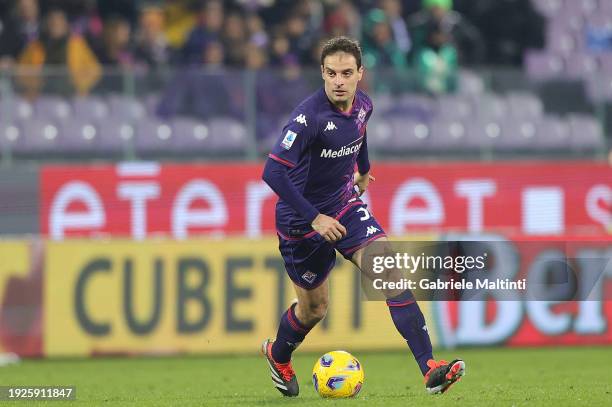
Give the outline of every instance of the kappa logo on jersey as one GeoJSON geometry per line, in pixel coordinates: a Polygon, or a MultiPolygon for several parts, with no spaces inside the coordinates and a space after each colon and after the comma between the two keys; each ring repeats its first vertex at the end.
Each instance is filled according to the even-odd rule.
{"type": "Polygon", "coordinates": [[[316,278],[317,276],[316,274],[310,271],[306,271],[302,276],[302,278],[308,282],[310,284],[312,284],[316,278]]]}
{"type": "Polygon", "coordinates": [[[379,229],[374,226],[368,226],[367,228],[366,237],[367,237],[379,231],[379,229]]]}
{"type": "Polygon", "coordinates": [[[324,130],[324,131],[328,131],[335,130],[337,129],[336,125],[331,121],[329,121],[328,120],[327,125],[324,130]]]}
{"type": "Polygon", "coordinates": [[[290,130],[288,130],[284,138],[281,143],[281,145],[284,149],[289,150],[294,142],[298,134],[290,130]]]}
{"type": "Polygon", "coordinates": [[[295,117],[293,121],[303,125],[306,127],[307,127],[307,120],[305,115],[304,114],[300,114],[296,118],[295,117]]]}

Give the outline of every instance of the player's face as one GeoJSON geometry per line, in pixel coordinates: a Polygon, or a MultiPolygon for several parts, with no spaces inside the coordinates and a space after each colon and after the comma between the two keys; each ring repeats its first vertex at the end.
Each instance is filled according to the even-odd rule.
{"type": "Polygon", "coordinates": [[[339,52],[326,56],[323,62],[322,71],[322,75],[325,85],[325,91],[327,96],[332,102],[335,105],[342,110],[347,110],[352,104],[353,99],[357,89],[357,83],[361,80],[363,72],[363,67],[358,68],[356,60],[354,56],[348,53],[342,52],[339,52]]]}

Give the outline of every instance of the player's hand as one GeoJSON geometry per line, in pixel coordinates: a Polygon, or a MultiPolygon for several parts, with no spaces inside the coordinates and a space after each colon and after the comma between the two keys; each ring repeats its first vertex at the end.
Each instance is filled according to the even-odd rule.
{"type": "Polygon", "coordinates": [[[370,181],[375,181],[375,177],[371,176],[369,172],[363,175],[362,175],[357,171],[354,175],[354,183],[358,188],[359,192],[359,196],[361,196],[367,189],[370,181]]]}
{"type": "Polygon", "coordinates": [[[339,240],[345,236],[347,232],[345,227],[339,222],[335,219],[329,216],[322,214],[320,214],[313,220],[312,225],[313,229],[323,237],[326,241],[331,242],[335,242],[339,240]]]}

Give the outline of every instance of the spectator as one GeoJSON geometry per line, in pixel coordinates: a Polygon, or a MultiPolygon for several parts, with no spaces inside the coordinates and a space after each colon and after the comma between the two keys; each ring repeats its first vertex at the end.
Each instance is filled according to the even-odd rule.
{"type": "MultiPolygon", "coordinates": [[[[136,24],[138,17],[138,7],[142,0],[97,0],[97,6],[100,15],[104,21],[111,20],[117,18],[128,22],[129,26],[134,26],[136,24]]],[[[67,0],[59,0],[58,1],[64,2],[67,0]]],[[[75,1],[79,2],[81,1],[77,0],[75,1]]]]}
{"type": "Polygon", "coordinates": [[[182,49],[183,62],[188,63],[200,62],[205,49],[209,43],[221,40],[223,26],[225,16],[222,2],[217,0],[212,0],[203,5],[198,15],[196,27],[190,33],[182,49]]]}
{"type": "Polygon", "coordinates": [[[203,6],[200,3],[200,8],[194,7],[189,0],[167,0],[161,2],[164,13],[166,23],[165,28],[165,33],[171,49],[176,53],[177,60],[182,60],[183,56],[182,54],[183,48],[192,30],[197,26],[199,19],[201,19],[203,6]]]}
{"type": "Polygon", "coordinates": [[[409,24],[411,28],[413,43],[413,55],[420,54],[422,47],[431,47],[432,33],[439,33],[443,35],[448,46],[454,47],[461,64],[466,65],[480,64],[484,61],[485,47],[482,37],[477,29],[457,12],[452,10],[453,0],[423,0],[423,10],[412,17],[409,24]]]}
{"type": "Polygon", "coordinates": [[[307,38],[307,41],[311,46],[323,28],[323,23],[325,19],[325,10],[321,1],[319,0],[298,0],[293,9],[293,13],[297,14],[303,19],[305,26],[304,34],[307,38]]]}
{"type": "Polygon", "coordinates": [[[273,33],[270,45],[270,62],[272,66],[281,66],[286,57],[290,54],[290,46],[289,39],[281,28],[277,27],[274,33],[273,33]]]}
{"type": "Polygon", "coordinates": [[[248,44],[246,47],[245,57],[245,61],[246,69],[253,71],[258,71],[265,67],[267,63],[267,55],[263,49],[253,44],[248,44]]]}
{"type": "Polygon", "coordinates": [[[83,6],[83,12],[75,16],[76,17],[72,20],[72,31],[84,37],[93,49],[100,43],[103,33],[103,21],[97,9],[95,0],[85,0],[83,6]]]}
{"type": "Polygon", "coordinates": [[[116,15],[109,20],[105,21],[103,30],[102,43],[96,50],[97,57],[102,64],[106,66],[121,67],[128,67],[133,65],[134,57],[130,41],[131,39],[131,28],[129,22],[125,19],[116,15]]]}
{"type": "Polygon", "coordinates": [[[407,54],[400,49],[394,40],[392,30],[388,19],[383,10],[379,9],[372,9],[366,16],[364,20],[363,49],[363,64],[366,69],[374,69],[384,67],[394,67],[396,72],[404,72],[407,67],[407,54]]]}
{"type": "Polygon", "coordinates": [[[268,8],[274,4],[275,0],[235,0],[236,3],[249,12],[254,13],[263,8],[268,8]]]}
{"type": "Polygon", "coordinates": [[[426,8],[413,19],[415,44],[414,63],[418,73],[420,87],[428,93],[437,94],[451,92],[456,88],[456,77],[458,66],[458,58],[456,49],[452,42],[452,27],[454,19],[449,13],[452,5],[452,0],[424,0],[422,5],[426,8]]]}
{"type": "Polygon", "coordinates": [[[546,20],[536,12],[533,6],[535,2],[531,0],[501,0],[491,1],[455,0],[456,8],[463,11],[464,15],[469,15],[472,21],[477,25],[485,44],[486,63],[496,65],[511,65],[520,66],[527,49],[541,49],[544,45],[544,34],[546,27],[546,20]]]}
{"type": "MultiPolygon", "coordinates": [[[[340,36],[344,35],[354,38],[359,38],[361,35],[361,16],[351,1],[347,0],[340,0],[327,16],[324,23],[325,32],[331,37],[340,36]]],[[[318,64],[319,58],[315,58],[318,64]]]]}
{"type": "Polygon", "coordinates": [[[380,0],[380,7],[384,12],[392,31],[394,41],[400,51],[406,54],[410,51],[412,45],[407,25],[402,14],[402,3],[398,0],[380,0]]]}
{"type": "Polygon", "coordinates": [[[231,67],[245,67],[245,60],[246,46],[248,39],[247,33],[245,27],[245,22],[241,13],[237,11],[227,14],[224,24],[222,36],[222,40],[225,51],[225,64],[231,67]]]}
{"type": "Polygon", "coordinates": [[[0,20],[0,68],[12,66],[14,62],[21,53],[27,44],[39,38],[39,8],[36,0],[19,0],[12,11],[6,17],[0,20]]]}
{"type": "Polygon", "coordinates": [[[223,45],[217,41],[213,41],[205,48],[202,57],[202,62],[206,71],[220,71],[223,69],[225,56],[225,51],[223,45]]]}
{"type": "Polygon", "coordinates": [[[246,19],[246,23],[249,39],[249,43],[254,45],[257,47],[267,47],[269,42],[268,32],[267,34],[263,20],[256,14],[249,14],[246,19]]]}
{"type": "Polygon", "coordinates": [[[293,11],[285,23],[286,36],[289,42],[289,53],[293,55],[302,63],[308,60],[309,55],[309,51],[312,45],[313,41],[312,37],[307,32],[307,22],[306,18],[296,11],[293,11]]]}
{"type": "Polygon", "coordinates": [[[28,98],[35,97],[42,89],[46,92],[67,93],[73,89],[80,94],[85,94],[95,85],[101,74],[101,68],[95,56],[82,37],[70,33],[67,18],[63,11],[56,9],[49,12],[45,20],[45,31],[41,34],[40,39],[29,43],[19,58],[18,80],[28,98]],[[47,67],[62,68],[67,67],[69,78],[62,74],[59,78],[55,77],[49,78],[54,80],[46,80],[46,73],[42,70],[47,67]]]}
{"type": "Polygon", "coordinates": [[[160,8],[153,6],[142,8],[139,20],[139,30],[136,36],[136,43],[134,52],[134,56],[136,61],[145,65],[154,70],[160,67],[164,67],[169,61],[169,52],[168,43],[164,31],[164,17],[160,8]]]}

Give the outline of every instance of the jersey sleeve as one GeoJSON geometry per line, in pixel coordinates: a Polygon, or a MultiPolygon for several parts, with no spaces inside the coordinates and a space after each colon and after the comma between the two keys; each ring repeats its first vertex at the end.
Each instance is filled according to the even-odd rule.
{"type": "Polygon", "coordinates": [[[299,161],[301,157],[311,144],[316,136],[317,128],[316,114],[301,106],[293,111],[288,122],[284,127],[280,136],[275,143],[269,155],[270,158],[288,167],[293,168],[299,161]]]}
{"type": "Polygon", "coordinates": [[[358,171],[361,175],[368,173],[370,169],[370,164],[367,147],[367,129],[364,133],[364,138],[359,152],[356,160],[358,171]]]}
{"type": "Polygon", "coordinates": [[[368,112],[366,117],[364,126],[365,126],[364,132],[364,136],[361,148],[357,157],[357,162],[358,172],[363,175],[369,172],[370,168],[370,163],[368,154],[367,139],[367,124],[373,112],[373,107],[368,112]]]}

